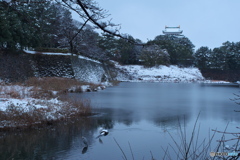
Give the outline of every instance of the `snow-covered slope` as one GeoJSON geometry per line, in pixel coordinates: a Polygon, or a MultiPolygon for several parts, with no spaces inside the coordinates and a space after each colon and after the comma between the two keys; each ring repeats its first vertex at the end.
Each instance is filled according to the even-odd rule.
{"type": "Polygon", "coordinates": [[[141,65],[119,65],[118,63],[114,62],[115,63],[115,67],[130,75],[131,78],[128,80],[124,78],[118,77],[117,79],[121,81],[140,82],[191,82],[202,81],[205,79],[204,78],[199,70],[199,69],[193,67],[189,68],[180,68],[174,65],[166,66],[161,65],[157,67],[146,68],[141,65]]]}

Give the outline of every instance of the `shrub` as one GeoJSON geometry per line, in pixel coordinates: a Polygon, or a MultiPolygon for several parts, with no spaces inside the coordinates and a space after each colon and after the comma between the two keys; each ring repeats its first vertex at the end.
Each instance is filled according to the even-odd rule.
{"type": "Polygon", "coordinates": [[[143,62],[144,66],[148,67],[152,67],[158,65],[165,65],[169,64],[170,57],[167,51],[162,49],[157,45],[150,45],[152,46],[148,46],[143,49],[141,54],[140,58],[143,62]]]}
{"type": "Polygon", "coordinates": [[[45,77],[41,78],[34,77],[30,78],[24,83],[28,86],[32,86],[40,88],[44,90],[50,91],[48,90],[56,91],[67,92],[68,90],[69,89],[74,86],[80,86],[84,84],[85,83],[80,82],[75,79],[64,78],[56,77],[45,77]]]}

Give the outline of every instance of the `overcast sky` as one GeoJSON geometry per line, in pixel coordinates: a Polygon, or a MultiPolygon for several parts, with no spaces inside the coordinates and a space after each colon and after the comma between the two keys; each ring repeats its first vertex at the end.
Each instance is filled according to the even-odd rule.
{"type": "Polygon", "coordinates": [[[162,30],[164,29],[165,25],[170,26],[176,26],[180,25],[184,35],[189,38],[196,47],[196,49],[202,46],[207,46],[211,48],[218,47],[225,41],[236,42],[240,41],[240,0],[147,0],[96,0],[102,8],[106,9],[111,14],[109,18],[112,18],[112,23],[121,24],[121,32],[129,34],[136,38],[140,39],[144,42],[154,39],[158,35],[162,34],[162,30]]]}

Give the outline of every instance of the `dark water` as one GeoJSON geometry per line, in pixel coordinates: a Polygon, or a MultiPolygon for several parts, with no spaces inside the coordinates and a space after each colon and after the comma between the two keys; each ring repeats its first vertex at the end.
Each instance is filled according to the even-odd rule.
{"type": "MultiPolygon", "coordinates": [[[[186,140],[190,140],[192,130],[198,114],[200,113],[197,128],[200,126],[200,130],[197,137],[199,145],[204,138],[209,138],[209,134],[213,134],[212,129],[216,129],[223,131],[228,123],[228,131],[234,132],[239,125],[240,119],[240,112],[234,112],[234,110],[240,110],[240,106],[229,100],[235,97],[233,93],[239,94],[239,88],[234,86],[221,85],[188,84],[168,83],[120,83],[120,85],[115,87],[110,87],[102,91],[80,94],[69,94],[69,98],[87,98],[91,99],[92,104],[101,115],[86,118],[72,122],[65,122],[46,129],[36,130],[9,134],[0,138],[0,159],[46,159],[81,160],[79,159],[92,160],[121,160],[123,156],[122,150],[128,159],[132,159],[131,149],[135,159],[151,159],[152,155],[156,159],[163,159],[164,151],[168,150],[169,155],[167,159],[176,159],[176,156],[170,146],[177,148],[173,140],[180,144],[181,140],[179,137],[181,128],[187,133],[186,140]],[[100,139],[96,139],[100,126],[109,130],[109,135],[105,136],[100,139]],[[86,137],[88,141],[89,147],[85,149],[82,143],[82,136],[86,137]]],[[[216,140],[221,138],[222,134],[217,133],[214,137],[213,146],[216,146],[216,140]]],[[[232,142],[227,142],[231,145],[232,142]]]]}

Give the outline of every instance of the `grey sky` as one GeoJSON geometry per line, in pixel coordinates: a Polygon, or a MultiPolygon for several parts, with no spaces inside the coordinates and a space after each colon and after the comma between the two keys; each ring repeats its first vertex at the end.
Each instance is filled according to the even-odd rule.
{"type": "Polygon", "coordinates": [[[240,41],[240,22],[239,18],[240,14],[240,0],[147,0],[96,0],[102,8],[106,9],[111,14],[109,18],[112,18],[112,23],[121,24],[121,33],[126,33],[131,35],[135,38],[141,39],[144,42],[154,39],[158,35],[162,34],[162,30],[164,29],[165,25],[170,26],[176,26],[180,25],[184,35],[189,38],[196,47],[196,49],[202,46],[207,46],[211,48],[218,47],[225,41],[236,42],[240,41]]]}

